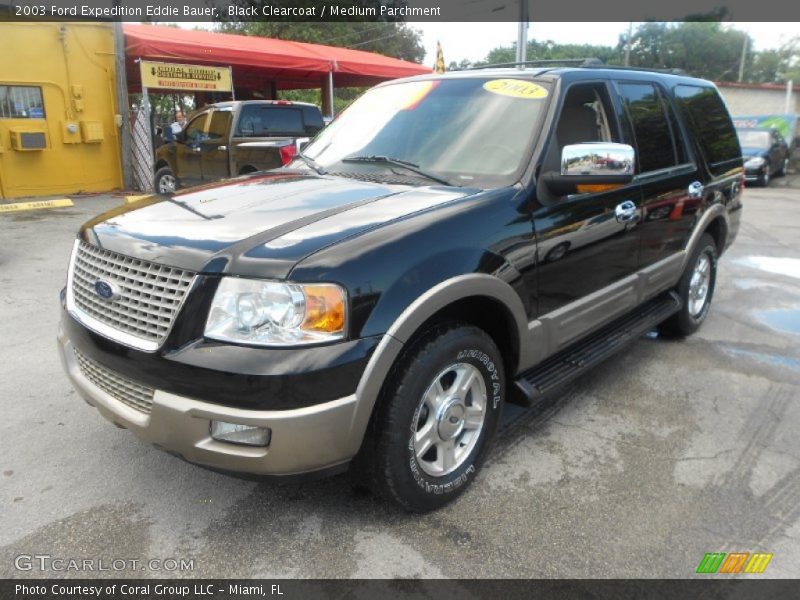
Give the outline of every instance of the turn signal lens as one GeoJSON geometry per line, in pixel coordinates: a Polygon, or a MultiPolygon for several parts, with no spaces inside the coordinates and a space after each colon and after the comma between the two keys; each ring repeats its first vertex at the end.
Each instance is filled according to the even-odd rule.
{"type": "Polygon", "coordinates": [[[336,333],[343,332],[344,328],[345,301],[342,289],[337,286],[327,285],[305,285],[304,289],[306,300],[306,311],[305,318],[300,327],[305,330],[317,332],[336,333]]]}

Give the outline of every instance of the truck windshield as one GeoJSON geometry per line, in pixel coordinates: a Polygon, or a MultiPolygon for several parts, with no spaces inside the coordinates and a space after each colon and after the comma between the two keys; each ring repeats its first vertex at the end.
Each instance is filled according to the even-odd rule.
{"type": "Polygon", "coordinates": [[[532,146],[549,94],[549,86],[545,83],[519,79],[497,79],[465,77],[430,81],[413,81],[384,85],[368,91],[351,105],[306,148],[304,153],[330,172],[360,171],[368,169],[410,174],[384,160],[403,161],[458,185],[488,187],[508,185],[516,181],[532,146]]]}

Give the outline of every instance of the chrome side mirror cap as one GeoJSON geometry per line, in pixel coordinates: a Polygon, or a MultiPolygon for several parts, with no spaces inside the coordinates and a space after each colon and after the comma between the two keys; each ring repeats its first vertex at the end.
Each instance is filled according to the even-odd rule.
{"type": "Polygon", "coordinates": [[[633,176],[634,170],[635,151],[630,145],[617,143],[598,142],[567,145],[562,149],[561,162],[561,175],[568,177],[596,177],[600,178],[633,176]]]}

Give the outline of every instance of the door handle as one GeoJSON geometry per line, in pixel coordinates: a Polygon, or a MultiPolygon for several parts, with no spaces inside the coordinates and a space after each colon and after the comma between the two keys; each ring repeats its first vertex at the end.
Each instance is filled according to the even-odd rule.
{"type": "Polygon", "coordinates": [[[704,187],[702,183],[698,181],[693,181],[688,187],[688,196],[693,199],[699,199],[703,197],[704,187]]]}
{"type": "Polygon", "coordinates": [[[637,208],[634,202],[629,200],[626,200],[616,206],[615,211],[616,220],[619,222],[628,222],[634,220],[637,214],[637,208]]]}
{"type": "Polygon", "coordinates": [[[221,145],[223,146],[218,146],[217,150],[223,152],[227,151],[227,146],[221,145]]]}

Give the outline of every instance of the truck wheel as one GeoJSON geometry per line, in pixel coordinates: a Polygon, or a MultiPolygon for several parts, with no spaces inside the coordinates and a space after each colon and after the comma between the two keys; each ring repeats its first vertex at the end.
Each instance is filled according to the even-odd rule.
{"type": "Polygon", "coordinates": [[[364,445],[372,458],[371,488],[410,511],[425,512],[438,508],[457,498],[474,479],[488,451],[499,423],[505,392],[505,378],[501,355],[491,338],[480,329],[465,324],[451,323],[433,328],[418,339],[401,358],[387,381],[373,428],[373,438],[364,445]]]}
{"type": "Polygon", "coordinates": [[[178,186],[177,180],[173,173],[169,167],[163,167],[156,171],[154,181],[155,191],[160,194],[169,195],[174,194],[178,186]]]}
{"type": "Polygon", "coordinates": [[[712,236],[706,233],[701,238],[687,265],[676,290],[682,301],[682,307],[677,313],[660,325],[659,331],[667,337],[682,337],[694,333],[700,326],[705,319],[709,311],[715,287],[717,270],[717,250],[715,242],[712,236]]]}

